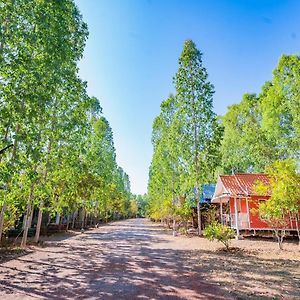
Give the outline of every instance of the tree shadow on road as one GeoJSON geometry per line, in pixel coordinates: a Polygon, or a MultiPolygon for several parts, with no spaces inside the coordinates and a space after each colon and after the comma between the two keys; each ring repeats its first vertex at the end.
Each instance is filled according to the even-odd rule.
{"type": "Polygon", "coordinates": [[[32,252],[30,249],[23,249],[16,247],[3,247],[5,248],[0,248],[0,265],[3,263],[13,260],[19,257],[21,257],[27,255],[32,252]]]}
{"type": "Polygon", "coordinates": [[[17,258],[17,267],[13,267],[8,264],[0,268],[1,287],[8,292],[17,292],[29,296],[50,299],[230,299],[274,299],[274,295],[264,294],[264,288],[267,283],[276,289],[283,287],[283,295],[287,298],[297,298],[297,284],[294,261],[268,260],[258,259],[250,254],[244,253],[236,255],[209,251],[194,251],[176,250],[166,247],[162,249],[154,249],[152,244],[163,243],[168,246],[168,241],[158,227],[150,227],[144,226],[142,230],[134,224],[130,224],[125,228],[118,225],[108,226],[113,229],[102,232],[91,231],[76,237],[76,241],[70,243],[66,240],[47,248],[40,250],[43,255],[39,258],[29,256],[17,258]],[[257,282],[261,282],[261,287],[257,288],[257,282]]]}

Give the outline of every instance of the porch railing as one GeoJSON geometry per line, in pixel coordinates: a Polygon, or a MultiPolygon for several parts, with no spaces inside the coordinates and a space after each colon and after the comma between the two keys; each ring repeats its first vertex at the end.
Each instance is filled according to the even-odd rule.
{"type": "MultiPolygon", "coordinates": [[[[238,225],[239,229],[249,229],[249,224],[248,217],[247,213],[239,213],[238,216],[238,225]]],[[[231,214],[230,217],[231,222],[231,226],[232,228],[236,228],[236,221],[235,214],[231,214]]]]}
{"type": "Polygon", "coordinates": [[[221,222],[223,225],[227,225],[229,226],[231,225],[231,221],[230,214],[222,214],[221,218],[221,222]]]}

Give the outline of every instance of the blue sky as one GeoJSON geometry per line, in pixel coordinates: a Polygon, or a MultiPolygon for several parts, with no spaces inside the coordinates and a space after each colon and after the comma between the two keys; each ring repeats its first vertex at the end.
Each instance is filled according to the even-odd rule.
{"type": "Polygon", "coordinates": [[[265,81],[269,80],[281,54],[300,54],[300,1],[258,0],[231,1],[219,0],[196,1],[188,0],[75,0],[83,16],[84,21],[88,24],[90,34],[80,66],[80,76],[87,81],[89,94],[96,97],[100,100],[104,113],[113,130],[118,162],[130,176],[132,192],[141,194],[147,191],[148,170],[152,155],[151,130],[154,117],[159,114],[160,104],[174,89],[172,79],[178,67],[178,61],[185,39],[192,39],[203,53],[203,60],[209,74],[209,79],[215,86],[214,106],[217,114],[224,114],[228,105],[239,102],[245,92],[258,92],[265,81]]]}

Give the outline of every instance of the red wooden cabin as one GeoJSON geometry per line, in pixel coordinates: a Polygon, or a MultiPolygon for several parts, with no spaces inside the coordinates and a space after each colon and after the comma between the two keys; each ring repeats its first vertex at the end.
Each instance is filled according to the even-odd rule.
{"type": "MultiPolygon", "coordinates": [[[[221,223],[229,225],[237,231],[237,235],[239,235],[241,230],[245,231],[268,230],[273,229],[259,216],[258,212],[253,212],[253,209],[258,208],[260,201],[266,201],[270,198],[270,194],[264,195],[258,195],[254,190],[254,185],[259,181],[261,181],[268,185],[269,183],[269,179],[267,174],[261,174],[238,173],[231,175],[225,175],[219,176],[213,197],[211,202],[220,204],[221,223]]],[[[296,220],[291,218],[288,215],[287,230],[292,231],[296,230],[296,220]]]]}

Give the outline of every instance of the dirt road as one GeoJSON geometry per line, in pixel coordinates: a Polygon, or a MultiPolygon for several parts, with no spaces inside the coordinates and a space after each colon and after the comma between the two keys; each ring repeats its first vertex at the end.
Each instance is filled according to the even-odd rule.
{"type": "MultiPolygon", "coordinates": [[[[249,296],[242,291],[237,295],[223,285],[212,279],[218,269],[222,270],[224,266],[214,258],[210,267],[201,266],[201,258],[196,260],[191,251],[198,251],[191,249],[190,243],[192,239],[172,237],[170,232],[165,230],[158,225],[142,219],[134,219],[109,224],[86,232],[82,234],[77,233],[72,236],[56,237],[42,248],[34,248],[32,252],[1,264],[0,269],[0,299],[143,299],[223,299],[238,298],[243,299],[249,296]]],[[[202,257],[203,263],[207,263],[207,250],[206,255],[202,257]]],[[[285,279],[289,282],[294,275],[292,274],[285,279]]]]}

